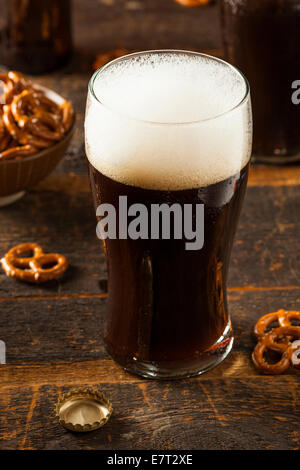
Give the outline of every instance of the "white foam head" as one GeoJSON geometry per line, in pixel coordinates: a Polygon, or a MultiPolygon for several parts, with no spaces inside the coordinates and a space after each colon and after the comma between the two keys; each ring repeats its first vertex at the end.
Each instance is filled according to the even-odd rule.
{"type": "Polygon", "coordinates": [[[236,69],[222,61],[198,54],[172,51],[155,51],[128,56],[107,65],[94,76],[88,98],[85,124],[86,150],[89,161],[100,172],[117,181],[144,188],[169,190],[193,188],[219,182],[239,172],[250,159],[252,134],[251,109],[246,81],[236,69]]]}

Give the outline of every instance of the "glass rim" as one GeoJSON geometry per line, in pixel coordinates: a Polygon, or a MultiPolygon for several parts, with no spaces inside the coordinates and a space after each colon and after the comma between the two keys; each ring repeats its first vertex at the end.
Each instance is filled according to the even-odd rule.
{"type": "Polygon", "coordinates": [[[193,51],[176,49],[156,49],[152,50],[147,50],[130,53],[110,61],[95,71],[89,81],[88,88],[91,95],[96,101],[100,105],[111,112],[120,116],[128,120],[155,126],[185,126],[198,124],[205,122],[212,121],[231,113],[240,107],[246,102],[250,95],[250,86],[248,81],[244,74],[236,67],[222,59],[208,54],[193,51]],[[245,85],[245,93],[238,103],[223,112],[207,118],[189,121],[175,122],[166,122],[154,121],[136,118],[124,114],[102,102],[96,95],[94,91],[94,84],[96,79],[101,72],[113,65],[132,57],[136,57],[148,54],[167,54],[165,53],[180,54],[203,57],[224,65],[232,70],[240,76],[245,85]]]}

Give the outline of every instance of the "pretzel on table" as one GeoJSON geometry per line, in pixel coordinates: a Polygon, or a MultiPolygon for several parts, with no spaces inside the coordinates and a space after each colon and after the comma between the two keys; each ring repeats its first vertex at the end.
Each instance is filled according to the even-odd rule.
{"type": "Polygon", "coordinates": [[[258,338],[258,342],[253,352],[252,357],[255,366],[261,371],[270,375],[276,375],[285,372],[291,366],[300,370],[300,326],[295,326],[291,324],[291,320],[300,321],[300,311],[288,311],[281,309],[278,311],[265,315],[259,319],[254,328],[254,335],[258,338]],[[264,354],[269,350],[281,354],[280,360],[275,363],[270,363],[265,359],[264,354]],[[279,326],[268,331],[266,331],[269,326],[276,321],[279,326]]]}
{"type": "Polygon", "coordinates": [[[66,270],[68,266],[68,261],[63,255],[56,253],[45,254],[40,245],[33,243],[23,243],[9,250],[9,251],[1,260],[2,267],[8,276],[15,278],[21,281],[38,284],[51,280],[56,279],[62,275],[66,270]],[[45,268],[46,265],[54,265],[49,268],[45,268]],[[27,254],[31,254],[31,256],[24,257],[22,256],[27,254]]]}

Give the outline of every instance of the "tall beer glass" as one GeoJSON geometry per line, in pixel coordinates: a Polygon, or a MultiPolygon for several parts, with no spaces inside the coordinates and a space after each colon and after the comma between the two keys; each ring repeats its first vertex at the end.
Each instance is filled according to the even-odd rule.
{"type": "Polygon", "coordinates": [[[232,66],[216,58],[191,52],[166,50],[137,53],[117,59],[97,71],[90,80],[87,103],[85,126],[86,147],[91,185],[95,206],[114,206],[116,213],[116,237],[106,237],[104,241],[108,267],[108,309],[104,334],[105,343],[111,356],[127,370],[145,377],[160,378],[172,378],[201,374],[224,359],[232,347],[233,337],[226,296],[227,273],[233,240],[246,187],[252,138],[252,118],[248,83],[241,73],[232,66]],[[149,214],[140,236],[131,237],[124,233],[124,206],[120,206],[120,197],[125,198],[128,211],[128,221],[132,220],[130,209],[142,205],[150,215],[154,207],[163,207],[161,218],[174,206],[183,213],[182,219],[169,213],[173,236],[167,237],[163,227],[155,234],[145,231],[152,221],[149,214]],[[200,206],[204,209],[202,224],[205,243],[187,247],[185,216],[192,213],[193,231],[197,233],[197,210],[200,206]],[[184,236],[178,238],[178,232],[184,232],[184,236]]]}
{"type": "Polygon", "coordinates": [[[300,37],[300,0],[219,0],[223,37],[224,51],[226,60],[238,67],[245,73],[250,83],[252,99],[254,121],[253,150],[257,161],[278,164],[292,163],[300,160],[300,118],[299,87],[300,55],[298,49],[300,37]]]}

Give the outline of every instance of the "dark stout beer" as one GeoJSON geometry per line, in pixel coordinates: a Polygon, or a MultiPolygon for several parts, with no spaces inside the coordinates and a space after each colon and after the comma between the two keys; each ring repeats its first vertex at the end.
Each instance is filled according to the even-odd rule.
{"type": "Polygon", "coordinates": [[[300,0],[220,0],[222,25],[226,59],[241,69],[250,82],[254,121],[253,148],[255,153],[266,160],[281,163],[299,159],[300,147],[300,106],[292,103],[292,85],[295,80],[299,80],[300,62],[300,55],[298,49],[300,37],[300,0]]]}
{"type": "MultiPolygon", "coordinates": [[[[108,267],[108,310],[105,322],[104,339],[110,355],[128,370],[149,377],[177,377],[202,373],[222,360],[230,351],[233,339],[226,297],[227,274],[233,240],[246,187],[251,146],[251,111],[247,83],[238,71],[223,61],[199,54],[171,51],[156,51],[131,55],[113,62],[96,73],[91,81],[85,121],[86,149],[95,208],[103,204],[110,204],[116,211],[116,239],[108,238],[104,241],[108,267]],[[170,239],[163,239],[161,227],[158,238],[151,237],[151,228],[145,238],[119,237],[119,196],[126,197],[128,209],[135,204],[143,204],[147,210],[149,227],[152,223],[151,211],[154,206],[165,204],[167,208],[177,203],[183,217],[179,220],[171,216],[170,239]],[[199,203],[204,205],[204,243],[201,249],[188,250],[184,221],[184,213],[188,204],[193,208],[193,228],[197,227],[196,207],[199,203]],[[174,235],[179,222],[182,235],[181,239],[174,235]]],[[[135,218],[128,216],[128,224],[135,218]]]]}
{"type": "MultiPolygon", "coordinates": [[[[103,203],[110,203],[117,208],[119,195],[127,196],[128,206],[137,203],[143,203],[151,212],[151,204],[173,203],[186,204],[205,204],[205,246],[199,251],[186,251],[185,246],[186,240],[144,240],[118,239],[105,241],[109,275],[108,290],[109,294],[105,338],[110,353],[124,366],[129,366],[136,358],[144,362],[167,363],[173,368],[182,367],[204,356],[223,334],[227,326],[228,316],[225,286],[233,238],[246,188],[248,169],[248,165],[238,174],[218,183],[204,187],[173,191],[164,191],[144,189],[117,182],[100,173],[93,166],[89,165],[91,186],[93,190],[95,207],[103,203]]],[[[229,344],[231,338],[228,334],[224,341],[224,348],[229,344]]]]}

